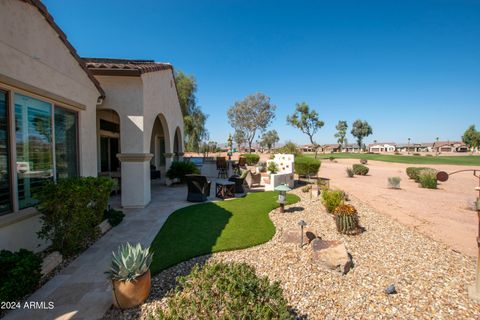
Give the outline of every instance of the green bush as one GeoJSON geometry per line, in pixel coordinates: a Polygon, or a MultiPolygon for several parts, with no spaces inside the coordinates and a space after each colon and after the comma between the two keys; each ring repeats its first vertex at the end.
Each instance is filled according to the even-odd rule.
{"type": "Polygon", "coordinates": [[[42,226],[38,234],[40,238],[52,241],[52,248],[58,251],[65,256],[69,256],[79,252],[85,248],[89,242],[95,239],[99,233],[98,226],[103,218],[103,214],[107,206],[113,183],[112,179],[105,177],[80,177],[59,180],[57,183],[49,182],[36,194],[36,198],[40,201],[37,207],[41,214],[42,226]]]}
{"type": "Polygon", "coordinates": [[[349,168],[346,169],[347,176],[351,178],[354,177],[354,173],[353,169],[349,167],[349,168]]]}
{"type": "Polygon", "coordinates": [[[345,193],[343,191],[339,190],[323,189],[322,194],[323,203],[327,211],[327,212],[332,213],[337,207],[338,206],[343,203],[345,197],[345,193]]]}
{"type": "Polygon", "coordinates": [[[424,167],[408,167],[406,170],[407,176],[411,179],[416,180],[414,181],[419,182],[421,172],[425,170],[435,170],[430,168],[424,167]]]}
{"type": "Polygon", "coordinates": [[[103,219],[107,219],[109,223],[112,227],[116,226],[121,223],[125,215],[121,210],[116,210],[112,208],[105,210],[104,213],[103,219]]]}
{"type": "Polygon", "coordinates": [[[172,179],[170,180],[179,179],[181,183],[182,182],[185,182],[185,175],[190,174],[198,174],[201,172],[200,171],[196,165],[192,162],[186,161],[173,161],[170,167],[166,173],[167,178],[172,179]]]}
{"type": "Polygon", "coordinates": [[[278,154],[279,153],[290,154],[299,155],[302,153],[301,151],[295,143],[291,141],[287,141],[284,145],[276,150],[278,154]]]}
{"type": "Polygon", "coordinates": [[[290,313],[286,300],[283,296],[283,292],[278,282],[271,284],[267,277],[257,277],[254,268],[244,263],[217,263],[215,264],[208,264],[201,268],[196,264],[190,274],[184,277],[177,277],[178,285],[174,291],[169,294],[166,305],[149,314],[149,319],[285,319],[295,319],[290,313]]]}
{"type": "Polygon", "coordinates": [[[294,169],[296,173],[300,176],[316,176],[318,173],[321,164],[320,160],[309,157],[301,156],[296,156],[294,162],[294,169]]]}
{"type": "Polygon", "coordinates": [[[359,160],[361,164],[366,165],[368,163],[368,159],[363,158],[359,160]]]}
{"type": "Polygon", "coordinates": [[[277,173],[279,169],[278,168],[278,164],[277,166],[276,162],[273,161],[269,162],[269,163],[267,167],[267,171],[268,171],[273,174],[277,173]]]}
{"type": "Polygon", "coordinates": [[[358,175],[362,175],[364,176],[368,174],[369,170],[369,168],[362,164],[353,164],[353,168],[354,174],[358,175]]]}
{"type": "Polygon", "coordinates": [[[425,169],[427,170],[422,170],[419,175],[419,182],[422,188],[435,189],[437,188],[437,181],[436,174],[437,176],[437,171],[433,169],[425,169]]]}
{"type": "Polygon", "coordinates": [[[251,153],[253,154],[244,154],[240,155],[240,156],[245,158],[246,160],[247,165],[251,166],[255,165],[259,162],[260,158],[261,157],[257,154],[251,153]]]}
{"type": "Polygon", "coordinates": [[[19,251],[13,253],[6,250],[0,250],[0,301],[6,302],[9,301],[16,301],[35,290],[39,283],[41,276],[41,269],[42,259],[32,252],[21,248],[19,251]]]}

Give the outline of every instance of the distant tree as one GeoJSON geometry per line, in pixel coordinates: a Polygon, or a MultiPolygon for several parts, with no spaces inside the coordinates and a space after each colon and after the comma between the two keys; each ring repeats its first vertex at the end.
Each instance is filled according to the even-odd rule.
{"type": "Polygon", "coordinates": [[[284,145],[276,151],[278,151],[279,153],[292,154],[296,154],[294,155],[301,153],[301,151],[299,151],[297,144],[291,141],[286,141],[284,145]]]}
{"type": "Polygon", "coordinates": [[[348,127],[347,121],[344,121],[340,120],[336,126],[337,134],[336,132],[335,136],[337,139],[338,144],[339,142],[341,152],[342,148],[346,143],[346,135],[348,127]]]}
{"type": "Polygon", "coordinates": [[[357,143],[360,149],[362,149],[363,145],[362,143],[364,138],[372,134],[373,132],[372,128],[371,127],[368,123],[367,121],[357,120],[353,123],[351,133],[357,140],[357,143]]]}
{"type": "Polygon", "coordinates": [[[476,148],[480,147],[480,131],[476,131],[475,125],[470,125],[464,133],[462,137],[462,140],[472,151],[476,148]]]}
{"type": "Polygon", "coordinates": [[[260,141],[259,142],[260,146],[264,147],[268,147],[267,148],[270,152],[272,148],[279,140],[279,137],[277,131],[275,130],[271,130],[266,132],[262,135],[262,136],[260,141]]]}
{"type": "Polygon", "coordinates": [[[303,102],[301,103],[297,103],[295,112],[291,115],[287,116],[287,123],[294,127],[298,128],[302,132],[308,136],[312,145],[314,146],[315,150],[315,159],[317,156],[318,149],[319,145],[314,141],[314,136],[318,130],[324,126],[324,122],[318,118],[318,113],[314,110],[310,110],[308,104],[303,102]]]}
{"type": "Polygon", "coordinates": [[[242,130],[236,130],[233,137],[234,140],[237,145],[237,149],[238,147],[239,151],[246,142],[245,135],[242,130]]]}
{"type": "Polygon", "coordinates": [[[230,124],[235,130],[235,132],[240,131],[244,134],[244,138],[248,144],[250,154],[252,148],[252,144],[258,132],[264,132],[275,116],[274,112],[276,108],[276,106],[270,103],[270,98],[262,93],[257,93],[245,97],[244,100],[235,102],[233,106],[228,109],[227,114],[230,124]]]}
{"type": "Polygon", "coordinates": [[[175,81],[177,88],[179,102],[184,119],[185,150],[199,152],[200,150],[202,140],[208,139],[208,132],[206,128],[206,120],[209,115],[204,114],[200,107],[196,104],[196,96],[197,86],[195,78],[192,76],[187,75],[181,71],[175,71],[175,81]]]}

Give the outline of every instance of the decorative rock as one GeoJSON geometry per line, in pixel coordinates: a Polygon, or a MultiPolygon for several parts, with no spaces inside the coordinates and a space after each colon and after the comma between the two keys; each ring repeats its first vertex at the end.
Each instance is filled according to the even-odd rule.
{"type": "Polygon", "coordinates": [[[342,274],[347,274],[353,264],[344,244],[339,241],[326,241],[319,239],[314,239],[312,242],[312,261],[330,270],[334,270],[342,274]]]}
{"type": "MultiPolygon", "coordinates": [[[[282,242],[285,243],[293,243],[298,245],[300,241],[300,227],[297,228],[299,229],[291,230],[286,230],[282,232],[282,242]]],[[[313,240],[317,238],[315,234],[312,231],[304,229],[303,240],[303,244],[310,244],[313,240]]]]}
{"type": "Polygon", "coordinates": [[[99,225],[99,227],[102,235],[103,234],[105,233],[112,228],[108,221],[109,220],[106,220],[102,221],[99,225]]]}
{"type": "Polygon", "coordinates": [[[385,293],[390,295],[391,294],[397,294],[397,292],[394,284],[393,284],[389,286],[384,290],[385,293]]]}
{"type": "Polygon", "coordinates": [[[44,276],[51,272],[54,269],[63,261],[62,256],[58,251],[54,251],[45,257],[43,260],[41,268],[41,272],[42,276],[44,276]]]}

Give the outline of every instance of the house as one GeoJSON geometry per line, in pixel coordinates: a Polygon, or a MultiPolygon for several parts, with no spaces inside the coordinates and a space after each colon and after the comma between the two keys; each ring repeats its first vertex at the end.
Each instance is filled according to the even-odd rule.
{"type": "Polygon", "coordinates": [[[332,153],[335,152],[339,152],[341,149],[341,145],[337,143],[338,144],[326,144],[322,146],[324,152],[332,153]]]}
{"type": "Polygon", "coordinates": [[[381,142],[379,143],[369,144],[368,147],[369,152],[394,152],[396,149],[396,144],[392,142],[381,142]]]}
{"type": "Polygon", "coordinates": [[[0,6],[0,249],[14,250],[24,248],[36,251],[42,250],[46,244],[37,239],[36,232],[40,226],[39,214],[34,208],[35,203],[34,194],[46,181],[78,176],[108,175],[121,180],[122,196],[121,202],[124,207],[146,207],[151,197],[150,172],[152,168],[160,170],[163,176],[173,158],[164,156],[175,152],[178,158],[183,154],[183,121],[171,65],[147,60],[132,60],[80,58],[66,36],[56,24],[44,5],[39,0],[2,0],[0,6]]]}
{"type": "Polygon", "coordinates": [[[435,151],[440,153],[445,152],[468,152],[469,150],[467,146],[462,142],[458,141],[452,141],[454,142],[448,141],[437,141],[436,143],[435,141],[433,148],[435,151]]]}
{"type": "Polygon", "coordinates": [[[361,150],[358,145],[359,144],[346,144],[342,150],[345,152],[360,152],[361,150]]]}
{"type": "Polygon", "coordinates": [[[319,145],[320,146],[315,147],[314,145],[310,144],[305,144],[307,145],[302,145],[298,147],[299,151],[304,152],[315,152],[315,148],[317,151],[317,152],[321,152],[323,151],[323,147],[319,145]]]}
{"type": "Polygon", "coordinates": [[[414,143],[410,142],[412,143],[403,143],[397,144],[396,149],[397,152],[430,152],[432,151],[433,143],[414,143]]]}

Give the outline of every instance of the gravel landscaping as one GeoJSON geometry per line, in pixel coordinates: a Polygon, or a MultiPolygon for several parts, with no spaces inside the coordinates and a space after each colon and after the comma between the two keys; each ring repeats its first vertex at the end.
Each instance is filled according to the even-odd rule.
{"type": "Polygon", "coordinates": [[[145,319],[150,311],[165,305],[165,295],[174,285],[176,275],[187,274],[195,263],[209,263],[215,261],[234,262],[246,262],[255,267],[259,276],[267,275],[272,280],[280,281],[286,298],[299,316],[305,316],[311,319],[389,319],[393,318],[414,319],[478,319],[480,315],[480,305],[469,301],[466,286],[473,283],[475,276],[475,259],[453,251],[445,246],[388,217],[376,212],[350,195],[350,203],[358,209],[361,224],[367,231],[355,236],[345,236],[338,233],[331,215],[326,212],[320,200],[310,200],[308,196],[297,189],[292,192],[298,194],[303,200],[289,207],[288,211],[282,214],[275,210],[269,214],[278,231],[270,242],[249,249],[217,253],[193,259],[163,271],[152,279],[152,293],[146,303],[139,308],[122,312],[112,309],[105,315],[105,319],[145,319]],[[297,223],[301,218],[308,223],[306,228],[325,240],[339,240],[344,242],[348,251],[352,255],[354,266],[346,275],[327,270],[312,262],[312,250],[307,244],[302,249],[296,244],[283,242],[282,232],[300,231],[297,223]],[[383,291],[393,283],[398,294],[387,295],[383,291]]]}

